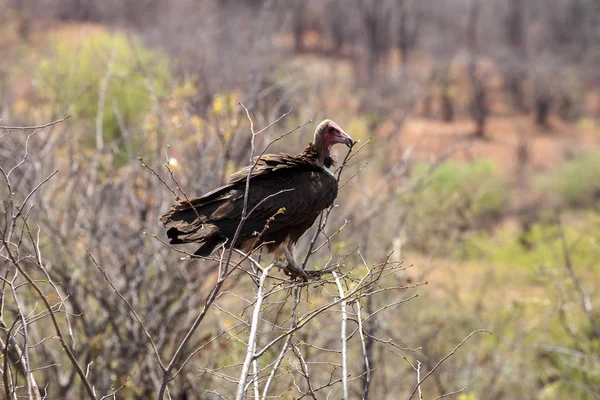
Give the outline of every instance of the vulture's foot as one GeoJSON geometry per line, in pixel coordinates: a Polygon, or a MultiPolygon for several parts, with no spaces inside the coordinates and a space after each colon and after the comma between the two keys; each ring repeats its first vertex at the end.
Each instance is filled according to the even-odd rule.
{"type": "Polygon", "coordinates": [[[290,277],[294,280],[298,279],[302,279],[304,282],[308,282],[310,280],[318,280],[324,275],[331,272],[332,268],[328,268],[323,270],[311,270],[307,271],[298,265],[291,254],[288,248],[284,248],[285,260],[278,259],[273,265],[283,270],[286,275],[290,277]]]}
{"type": "Polygon", "coordinates": [[[287,247],[283,247],[284,253],[287,263],[284,267],[284,273],[294,279],[301,278],[304,282],[308,282],[308,276],[304,270],[297,264],[292,255],[290,251],[287,247]]]}
{"type": "Polygon", "coordinates": [[[274,266],[283,270],[284,274],[290,277],[294,280],[297,279],[302,279],[305,283],[309,280],[316,280],[320,279],[323,275],[327,273],[332,273],[328,270],[303,270],[300,268],[296,269],[295,267],[290,265],[287,261],[274,261],[274,266]]]}
{"type": "Polygon", "coordinates": [[[309,277],[306,272],[295,263],[290,263],[287,261],[280,261],[275,263],[275,265],[283,270],[285,274],[293,279],[293,280],[300,279],[307,283],[309,277]]]}

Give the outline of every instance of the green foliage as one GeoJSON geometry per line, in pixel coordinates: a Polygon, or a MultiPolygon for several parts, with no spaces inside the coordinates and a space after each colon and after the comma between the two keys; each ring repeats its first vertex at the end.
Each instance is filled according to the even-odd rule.
{"type": "MultiPolygon", "coordinates": [[[[553,269],[564,265],[564,253],[563,244],[558,226],[550,223],[535,223],[528,232],[522,233],[510,228],[500,230],[493,236],[486,233],[479,233],[470,235],[461,249],[461,255],[463,259],[481,259],[522,269],[553,269]]],[[[586,212],[585,218],[571,221],[562,228],[567,243],[578,243],[570,250],[570,256],[574,265],[588,265],[600,261],[600,214],[593,212],[586,212]]]]}
{"type": "Polygon", "coordinates": [[[598,203],[600,199],[600,153],[596,152],[579,155],[575,158],[564,163],[555,171],[544,176],[539,179],[538,186],[543,190],[557,195],[559,199],[568,205],[574,207],[590,206],[598,203]]]}
{"type": "MultiPolygon", "coordinates": [[[[600,324],[597,311],[588,316],[582,306],[582,291],[590,296],[591,303],[597,303],[598,297],[596,289],[600,281],[600,272],[597,268],[600,258],[600,215],[592,210],[563,217],[562,228],[555,223],[535,223],[528,232],[520,235],[515,226],[508,225],[494,234],[480,233],[468,237],[462,259],[476,259],[483,265],[489,264],[496,273],[504,273],[503,279],[496,279],[496,283],[504,287],[507,293],[512,291],[518,294],[518,308],[506,316],[506,321],[501,324],[509,335],[518,333],[520,329],[526,330],[521,334],[531,346],[529,354],[511,356],[515,362],[524,362],[523,370],[533,371],[540,383],[539,398],[545,399],[568,398],[587,398],[584,387],[600,387],[600,368],[596,359],[587,356],[600,352],[600,339],[594,331],[592,320],[600,324]],[[577,276],[578,284],[572,277],[577,276]]],[[[490,315],[499,316],[498,305],[489,311],[490,315]]]]}
{"type": "MultiPolygon", "coordinates": [[[[507,190],[507,186],[500,178],[495,175],[495,166],[490,160],[482,160],[469,164],[461,164],[453,162],[448,162],[436,168],[428,179],[427,187],[419,193],[424,197],[434,200],[452,199],[452,202],[457,202],[469,207],[469,211],[474,218],[479,218],[500,215],[509,202],[509,196],[507,190]]],[[[429,167],[425,165],[416,166],[416,176],[423,176],[429,167]]],[[[432,204],[433,209],[436,206],[432,204]]]]}
{"type": "Polygon", "coordinates": [[[460,236],[462,231],[482,225],[487,221],[499,218],[510,201],[510,193],[505,182],[495,174],[495,165],[486,159],[469,164],[463,164],[455,162],[447,162],[436,167],[423,164],[416,166],[413,175],[413,184],[423,188],[405,196],[403,200],[407,202],[410,208],[408,220],[408,233],[419,242],[414,242],[419,249],[430,252],[435,248],[447,250],[445,245],[451,236],[460,236]]]}
{"type": "Polygon", "coordinates": [[[146,74],[152,79],[152,88],[158,95],[162,94],[170,78],[166,56],[155,50],[149,50],[129,41],[124,34],[101,31],[77,38],[55,35],[50,41],[51,54],[39,62],[35,75],[40,94],[57,109],[52,111],[67,112],[73,116],[72,120],[85,121],[88,129],[95,131],[95,123],[99,109],[99,100],[104,81],[108,78],[104,103],[102,124],[104,141],[110,142],[120,138],[119,122],[115,110],[120,115],[126,128],[131,129],[141,122],[151,108],[152,101],[146,74]]]}

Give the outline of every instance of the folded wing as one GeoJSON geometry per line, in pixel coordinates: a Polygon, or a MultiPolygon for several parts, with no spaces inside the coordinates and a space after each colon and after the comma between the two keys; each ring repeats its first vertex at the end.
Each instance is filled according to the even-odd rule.
{"type": "Polygon", "coordinates": [[[328,172],[306,159],[285,154],[263,155],[253,168],[247,167],[232,175],[228,184],[199,197],[181,201],[173,206],[170,211],[161,218],[161,222],[168,228],[167,234],[173,244],[196,242],[202,244],[195,254],[202,256],[209,256],[215,248],[224,243],[227,247],[231,246],[236,230],[242,219],[247,176],[251,173],[247,204],[247,218],[243,221],[237,241],[233,245],[237,248],[248,251],[264,243],[271,252],[283,243],[288,244],[295,243],[300,237],[314,222],[321,211],[331,205],[337,196],[337,180],[328,172]]]}

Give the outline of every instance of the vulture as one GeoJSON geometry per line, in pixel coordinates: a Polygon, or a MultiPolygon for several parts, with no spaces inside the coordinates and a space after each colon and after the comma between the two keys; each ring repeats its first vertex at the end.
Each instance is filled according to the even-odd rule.
{"type": "Polygon", "coordinates": [[[334,144],[341,143],[351,148],[353,140],[333,120],[324,120],[316,128],[313,139],[297,157],[284,153],[263,155],[254,158],[254,163],[232,174],[227,184],[198,197],[180,200],[159,220],[165,226],[171,244],[200,243],[195,255],[208,257],[218,246],[233,247],[248,253],[262,245],[270,252],[285,256],[288,268],[306,279],[306,275],[293,259],[291,248],[312,225],[321,212],[333,204],[338,192],[338,181],[330,169],[335,164],[330,151],[334,144]],[[234,244],[234,236],[242,219],[248,173],[250,176],[245,218],[234,244]]]}

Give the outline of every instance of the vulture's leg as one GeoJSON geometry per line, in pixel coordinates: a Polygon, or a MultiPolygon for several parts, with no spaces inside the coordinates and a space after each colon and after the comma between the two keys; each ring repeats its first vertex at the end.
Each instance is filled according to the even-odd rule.
{"type": "Polygon", "coordinates": [[[287,268],[292,272],[292,276],[298,276],[302,277],[304,281],[308,281],[308,277],[305,271],[296,263],[290,250],[287,246],[283,246],[283,251],[287,261],[287,268]]]}

